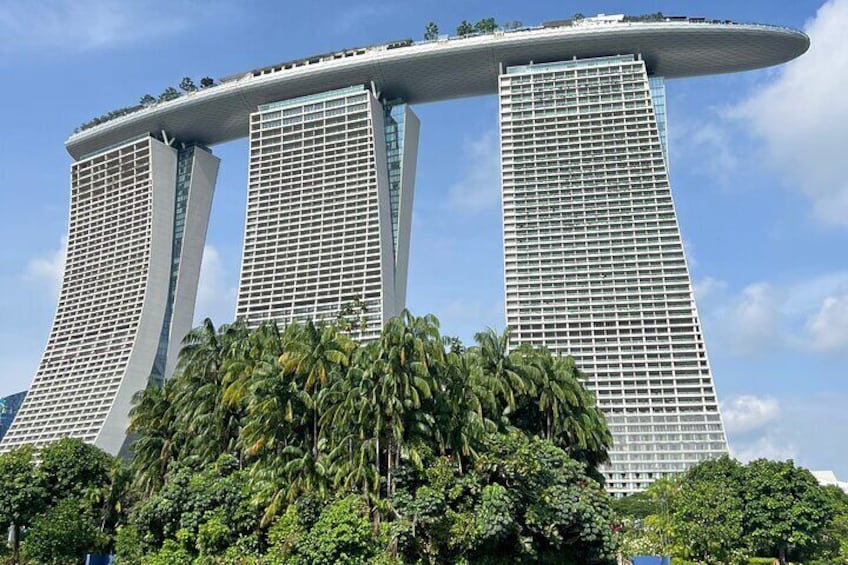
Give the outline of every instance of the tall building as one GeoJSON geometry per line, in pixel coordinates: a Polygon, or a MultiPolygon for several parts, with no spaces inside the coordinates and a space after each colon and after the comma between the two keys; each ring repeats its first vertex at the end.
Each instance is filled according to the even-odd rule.
{"type": "Polygon", "coordinates": [[[189,329],[210,204],[218,163],[204,147],[250,136],[247,216],[236,314],[254,327],[266,320],[333,319],[343,312],[351,322],[366,321],[354,336],[370,340],[405,304],[419,121],[407,105],[497,93],[500,112],[507,324],[515,329],[515,339],[575,356],[609,421],[616,443],[606,472],[610,489],[617,494],[635,492],[660,477],[727,450],[668,179],[665,80],[755,69],[790,61],[807,51],[810,40],[801,32],[781,27],[656,16],[629,18],[621,15],[550,22],[541,26],[420,42],[408,40],[332,52],[225,77],[212,87],[83,126],[65,142],[73,163],[67,268],[53,329],[30,392],[0,451],[25,443],[42,444],[70,434],[115,453],[122,447],[132,396],[151,379],[158,382],[172,374],[180,341],[189,329]]]}
{"type": "Polygon", "coordinates": [[[188,146],[173,147],[148,135],[78,160],[71,166],[71,206],[65,269],[58,306],[48,343],[29,392],[2,444],[3,451],[25,444],[40,446],[63,437],[76,437],[112,453],[119,453],[124,443],[132,397],[152,379],[160,380],[169,376],[181,340],[191,327],[198,278],[218,160],[202,147],[188,146]]]}
{"type": "Polygon", "coordinates": [[[248,204],[237,314],[253,326],[267,320],[333,320],[347,308],[356,323],[365,322],[355,335],[368,339],[377,336],[386,320],[402,311],[405,299],[418,120],[405,104],[382,104],[373,92],[360,85],[262,105],[251,116],[248,204]]]}
{"type": "Polygon", "coordinates": [[[0,399],[0,440],[2,440],[11,425],[13,420],[19,409],[26,395],[26,390],[0,399]]]}
{"type": "Polygon", "coordinates": [[[517,343],[532,343],[575,358],[609,423],[614,440],[606,473],[610,491],[623,494],[641,490],[656,478],[682,471],[698,461],[728,452],[668,179],[664,85],[660,77],[649,77],[644,61],[635,54],[508,67],[499,79],[506,300],[506,316],[517,343]]]}

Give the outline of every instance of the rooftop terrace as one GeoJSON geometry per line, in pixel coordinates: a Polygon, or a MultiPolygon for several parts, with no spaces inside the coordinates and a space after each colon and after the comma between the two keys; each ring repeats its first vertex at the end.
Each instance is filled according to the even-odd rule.
{"type": "Polygon", "coordinates": [[[65,145],[75,159],[139,135],[167,132],[169,137],[211,145],[247,135],[248,115],[261,104],[357,84],[369,85],[387,98],[401,98],[412,104],[495,93],[500,69],[512,65],[631,53],[642,56],[651,74],[672,78],[750,70],[782,63],[801,55],[809,47],[809,39],[797,30],[782,27],[650,14],[645,16],[604,15],[547,22],[539,26],[479,33],[415,42],[409,39],[338,51],[267,66],[221,78],[219,84],[166,101],[95,119],[93,124],[71,135],[65,145]]]}

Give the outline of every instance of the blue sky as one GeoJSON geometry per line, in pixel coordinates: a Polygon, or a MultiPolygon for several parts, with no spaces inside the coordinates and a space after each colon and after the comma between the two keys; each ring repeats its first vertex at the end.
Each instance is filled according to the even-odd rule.
{"type": "MultiPolygon", "coordinates": [[[[805,29],[812,37],[813,49],[795,64],[749,73],[668,82],[672,185],[714,373],[733,452],[740,457],[792,457],[808,467],[835,470],[844,481],[848,476],[848,263],[848,68],[848,0],[769,0],[533,2],[457,0],[404,2],[342,1],[285,2],[110,0],[4,0],[0,5],[0,124],[0,314],[0,397],[28,387],[50,327],[60,281],[68,209],[68,170],[71,162],[62,142],[81,122],[177,84],[182,76],[221,76],[314,53],[408,37],[420,38],[425,24],[432,19],[448,32],[461,20],[488,17],[534,24],[574,14],[663,12],[786,25],[805,29]]],[[[503,285],[495,97],[416,106],[422,125],[414,210],[408,301],[412,311],[439,315],[445,332],[469,340],[477,329],[503,326],[503,285]]],[[[211,316],[219,324],[232,318],[238,275],[246,193],[246,142],[240,141],[213,148],[222,160],[203,268],[197,317],[211,316]]]]}

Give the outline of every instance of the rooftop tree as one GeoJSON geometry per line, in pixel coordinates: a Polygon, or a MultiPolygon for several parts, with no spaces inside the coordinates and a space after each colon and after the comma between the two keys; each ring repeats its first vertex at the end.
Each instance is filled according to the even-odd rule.
{"type": "Polygon", "coordinates": [[[179,85],[180,89],[186,92],[195,92],[198,88],[190,77],[184,77],[181,81],[179,85]]]}
{"type": "Polygon", "coordinates": [[[462,20],[462,21],[456,29],[456,34],[459,36],[466,36],[475,33],[475,26],[466,20],[462,20]]]}
{"type": "Polygon", "coordinates": [[[436,23],[431,21],[426,25],[424,35],[424,40],[433,40],[438,38],[439,34],[439,28],[436,23]]]}
{"type": "Polygon", "coordinates": [[[167,87],[160,95],[158,101],[161,102],[169,101],[180,97],[180,93],[176,89],[172,87],[167,87]]]}
{"type": "Polygon", "coordinates": [[[479,20],[474,26],[476,32],[483,33],[491,33],[495,31],[498,27],[495,19],[491,17],[479,20]]]}

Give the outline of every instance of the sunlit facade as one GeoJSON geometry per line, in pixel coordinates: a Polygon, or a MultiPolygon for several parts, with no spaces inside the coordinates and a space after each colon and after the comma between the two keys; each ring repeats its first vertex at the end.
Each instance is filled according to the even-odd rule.
{"type": "Polygon", "coordinates": [[[244,250],[236,316],[255,326],[270,319],[285,323],[295,320],[333,320],[347,310],[357,326],[354,336],[364,339],[376,338],[386,320],[400,312],[404,304],[418,123],[408,106],[383,104],[372,92],[360,85],[263,105],[251,117],[249,181],[244,250]]]}
{"type": "Polygon", "coordinates": [[[64,437],[76,437],[116,455],[123,449],[132,397],[152,379],[158,381],[170,376],[181,341],[191,327],[202,252],[219,160],[201,147],[186,145],[171,146],[148,135],[77,161],[71,166],[71,208],[66,262],[60,298],[48,342],[31,387],[9,431],[0,443],[0,452],[26,444],[41,446],[64,437]]]}
{"type": "Polygon", "coordinates": [[[634,55],[509,67],[500,77],[500,111],[507,325],[513,328],[516,343],[532,343],[575,358],[609,423],[614,439],[610,465],[605,468],[609,491],[622,495],[643,489],[657,478],[682,471],[701,460],[728,452],[668,180],[664,89],[662,79],[648,76],[645,63],[634,55]]]}
{"type": "Polygon", "coordinates": [[[53,327],[28,396],[0,447],[0,452],[28,443],[43,445],[62,437],[77,437],[115,454],[123,449],[132,397],[149,382],[161,383],[173,373],[181,339],[190,328],[218,161],[206,147],[249,136],[250,147],[246,223],[236,314],[254,327],[266,320],[334,320],[341,314],[356,325],[354,338],[374,339],[385,321],[405,308],[419,121],[408,106],[497,93],[500,98],[507,323],[516,330],[516,339],[575,355],[608,418],[616,443],[607,472],[609,488],[617,494],[635,492],[660,477],[727,450],[668,182],[668,159],[664,80],[756,69],[787,62],[808,50],[809,37],[792,28],[683,18],[629,18],[617,15],[556,21],[534,26],[418,42],[407,40],[339,50],[235,74],[174,99],[114,113],[81,126],[65,143],[72,158],[70,218],[66,270],[53,327]]]}

